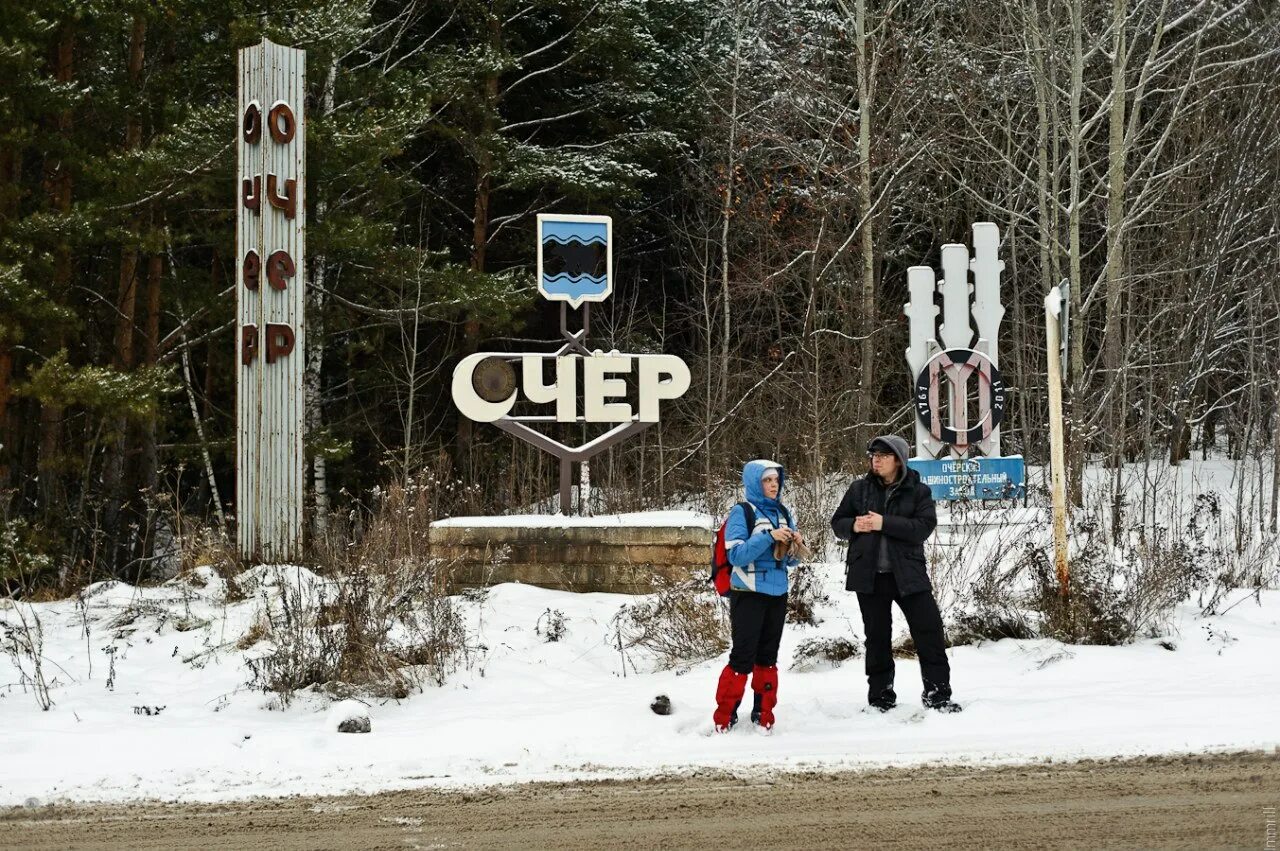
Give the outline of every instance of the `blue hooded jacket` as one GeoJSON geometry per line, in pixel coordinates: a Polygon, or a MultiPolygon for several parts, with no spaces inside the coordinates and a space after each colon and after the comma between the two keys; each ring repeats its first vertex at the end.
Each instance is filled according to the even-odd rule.
{"type": "Polygon", "coordinates": [[[747,529],[745,513],[740,505],[735,505],[728,516],[725,532],[725,543],[731,567],[730,590],[758,592],[774,596],[786,594],[788,590],[788,567],[798,563],[797,559],[790,557],[781,562],[774,559],[772,552],[774,541],[770,533],[771,529],[787,527],[795,529],[794,512],[784,513],[780,501],[785,483],[785,471],[781,465],[772,461],[760,459],[747,462],[742,473],[745,498],[753,507],[756,516],[754,529],[747,529]],[[769,499],[763,494],[762,479],[766,472],[776,469],[779,479],[778,499],[769,499]]]}

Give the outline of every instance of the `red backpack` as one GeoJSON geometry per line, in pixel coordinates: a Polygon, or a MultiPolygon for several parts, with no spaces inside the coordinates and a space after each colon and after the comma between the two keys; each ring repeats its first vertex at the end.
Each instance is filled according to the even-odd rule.
{"type": "MultiPolygon", "coordinates": [[[[712,547],[711,568],[710,580],[720,596],[728,596],[730,589],[731,571],[732,567],[729,560],[725,542],[725,533],[729,515],[727,515],[718,530],[712,547]]],[[[747,502],[740,502],[736,504],[742,507],[744,512],[748,534],[755,528],[755,514],[753,506],[747,502]]]]}

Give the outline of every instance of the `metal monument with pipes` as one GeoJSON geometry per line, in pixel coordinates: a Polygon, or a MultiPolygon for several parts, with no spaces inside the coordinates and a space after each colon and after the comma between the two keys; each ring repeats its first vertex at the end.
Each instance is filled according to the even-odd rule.
{"type": "Polygon", "coordinates": [[[910,463],[939,500],[985,500],[1021,497],[1026,489],[1023,457],[1001,455],[1000,428],[1007,409],[1008,392],[999,368],[999,330],[1005,312],[1000,297],[1000,282],[1004,264],[998,257],[999,229],[994,223],[980,222],[972,225],[973,253],[964,244],[945,244],[941,250],[942,277],[939,281],[932,266],[914,266],[908,269],[909,302],[903,307],[909,322],[910,344],[905,354],[912,379],[915,416],[915,456],[910,463]],[[936,294],[941,293],[941,311],[936,304],[936,294]]]}

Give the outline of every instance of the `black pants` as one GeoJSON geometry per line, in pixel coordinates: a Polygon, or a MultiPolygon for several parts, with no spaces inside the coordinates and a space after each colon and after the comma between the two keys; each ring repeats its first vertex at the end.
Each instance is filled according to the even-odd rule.
{"type": "Polygon", "coordinates": [[[871,700],[893,684],[895,668],[892,652],[892,604],[896,602],[906,618],[919,660],[925,693],[936,692],[939,697],[950,698],[950,671],[945,649],[942,619],[932,592],[928,590],[901,597],[893,573],[877,573],[873,593],[858,593],[866,638],[866,670],[871,700]]]}
{"type": "Polygon", "coordinates": [[[750,673],[755,665],[766,666],[776,665],[779,647],[787,610],[787,594],[777,596],[747,591],[731,591],[729,596],[732,644],[728,664],[735,671],[741,674],[750,673]]]}

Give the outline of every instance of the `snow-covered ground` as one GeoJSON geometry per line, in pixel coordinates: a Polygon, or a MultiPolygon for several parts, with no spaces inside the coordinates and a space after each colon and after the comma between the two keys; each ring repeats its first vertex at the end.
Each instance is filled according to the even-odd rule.
{"type": "MultiPolygon", "coordinates": [[[[0,805],[62,800],[223,799],[261,795],[361,792],[426,785],[452,786],[693,771],[703,767],[737,771],[901,765],[938,761],[982,764],[1280,746],[1276,709],[1280,683],[1280,590],[1233,591],[1205,618],[1190,600],[1158,634],[1121,647],[1067,646],[1048,639],[989,642],[950,650],[956,697],[966,708],[960,715],[927,714],[918,709],[919,670],[914,660],[898,660],[899,709],[887,715],[866,713],[862,661],[791,671],[797,645],[816,636],[862,640],[856,597],[844,592],[839,548],[828,545],[817,569],[829,601],[818,608],[818,627],[788,626],[783,638],[777,729],[763,736],[746,723],[725,736],[711,733],[712,693],[725,656],[678,670],[663,670],[641,650],[619,651],[613,618],[636,597],[560,592],[512,584],[456,599],[474,651],[443,685],[367,706],[371,734],[335,732],[352,707],[306,692],[284,709],[277,698],[249,687],[248,661],[268,653],[270,642],[254,640],[270,604],[278,621],[280,588],[302,588],[304,598],[333,585],[303,568],[255,568],[237,579],[248,599],[227,603],[225,582],[207,567],[154,588],[102,582],[70,600],[31,604],[0,600],[0,620],[13,629],[25,617],[20,641],[39,632],[52,709],[43,712],[15,664],[31,672],[30,658],[0,652],[0,805]],[[563,613],[564,636],[547,642],[548,613],[563,613]],[[658,716],[648,706],[659,693],[671,697],[673,714],[658,716]]],[[[1197,557],[1235,562],[1276,588],[1275,542],[1255,526],[1234,524],[1239,510],[1258,517],[1269,497],[1268,466],[1209,459],[1179,466],[1130,464],[1119,478],[1094,466],[1086,471],[1086,505],[1106,511],[1116,485],[1125,493],[1126,525],[1193,533],[1208,544],[1197,557]]],[[[1044,548],[1049,539],[1041,469],[1031,468],[1032,508],[944,518],[930,552],[943,609],[963,598],[984,564],[1006,564],[1028,540],[1044,548]]],[[[797,483],[787,493],[808,529],[820,531],[849,479],[835,475],[818,487],[797,483]]],[[[492,518],[503,525],[705,524],[707,518],[687,510],[573,521],[547,517],[492,518]]],[[[1137,550],[1114,546],[1107,558],[1121,564],[1137,550]]]]}
{"type": "MultiPolygon", "coordinates": [[[[513,584],[496,586],[480,599],[459,602],[482,650],[442,686],[369,706],[372,734],[338,734],[328,700],[305,695],[281,711],[268,695],[248,689],[245,659],[262,653],[262,644],[238,650],[235,644],[260,616],[262,596],[227,605],[220,580],[210,570],[151,589],[106,582],[88,589],[82,609],[75,600],[34,604],[42,625],[46,677],[55,681],[47,713],[20,687],[11,659],[0,655],[0,805],[67,800],[215,800],[260,795],[362,792],[427,785],[455,786],[532,780],[629,776],[710,767],[743,771],[900,765],[934,761],[988,763],[1280,746],[1276,709],[1280,680],[1280,590],[1261,591],[1259,603],[1235,591],[1220,616],[1203,619],[1192,605],[1180,609],[1166,640],[1146,639],[1124,647],[1065,646],[1049,640],[1001,641],[951,650],[956,696],[966,710],[955,716],[918,710],[918,667],[912,659],[898,661],[899,708],[886,716],[866,713],[861,660],[801,673],[789,670],[798,642],[820,635],[862,638],[856,599],[842,590],[842,566],[820,566],[830,599],[818,627],[788,627],[783,640],[777,729],[764,736],[745,723],[725,736],[711,733],[712,692],[724,657],[681,671],[655,671],[651,661],[629,650],[625,665],[609,622],[630,597],[560,592],[513,584]],[[549,643],[538,619],[549,609],[564,613],[566,633],[549,643]],[[668,716],[654,715],[648,704],[659,694],[669,695],[675,710],[668,716]]],[[[283,581],[313,580],[303,568],[282,568],[283,581]]],[[[15,621],[13,604],[0,602],[0,620],[15,621]]]]}

